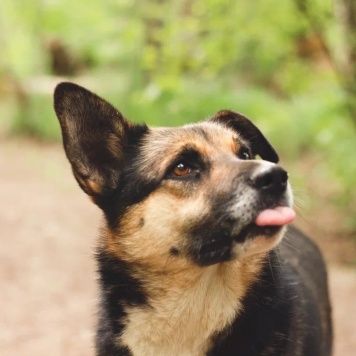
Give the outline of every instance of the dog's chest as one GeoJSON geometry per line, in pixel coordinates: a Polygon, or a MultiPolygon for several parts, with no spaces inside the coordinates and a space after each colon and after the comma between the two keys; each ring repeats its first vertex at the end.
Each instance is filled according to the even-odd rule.
{"type": "Polygon", "coordinates": [[[160,298],[150,301],[150,307],[142,308],[127,308],[127,322],[123,332],[118,341],[127,346],[135,356],[166,355],[173,356],[177,355],[196,356],[204,355],[209,348],[212,337],[232,323],[240,308],[240,300],[244,293],[244,288],[238,288],[237,280],[232,286],[216,276],[207,274],[198,284],[188,290],[173,290],[160,298]]]}

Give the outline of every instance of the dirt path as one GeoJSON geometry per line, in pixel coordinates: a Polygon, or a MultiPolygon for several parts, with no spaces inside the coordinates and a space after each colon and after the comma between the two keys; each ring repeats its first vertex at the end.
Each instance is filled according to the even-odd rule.
{"type": "MultiPolygon", "coordinates": [[[[60,146],[45,146],[22,140],[0,141],[0,236],[1,240],[0,259],[0,281],[1,285],[0,302],[0,355],[4,356],[93,355],[93,340],[97,291],[95,285],[95,268],[92,255],[97,229],[100,223],[100,212],[85,196],[75,184],[60,146]]],[[[356,305],[355,301],[356,289],[356,270],[331,265],[330,270],[331,291],[334,307],[335,333],[335,356],[348,356],[355,355],[356,345],[356,305]]]]}

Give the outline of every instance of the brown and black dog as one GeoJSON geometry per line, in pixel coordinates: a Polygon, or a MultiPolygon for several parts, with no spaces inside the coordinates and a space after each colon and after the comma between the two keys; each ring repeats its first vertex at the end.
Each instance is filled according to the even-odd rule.
{"type": "Polygon", "coordinates": [[[129,122],[112,105],[85,89],[72,83],[60,83],[55,90],[54,106],[62,128],[64,147],[75,177],[80,186],[103,211],[105,219],[97,251],[101,298],[96,345],[97,355],[174,356],[220,356],[281,355],[326,356],[331,354],[332,344],[330,308],[325,266],[317,247],[296,229],[284,227],[293,220],[292,195],[286,171],[277,165],[278,155],[257,127],[244,116],[227,110],[219,112],[207,121],[178,128],[153,128],[129,122]]]}

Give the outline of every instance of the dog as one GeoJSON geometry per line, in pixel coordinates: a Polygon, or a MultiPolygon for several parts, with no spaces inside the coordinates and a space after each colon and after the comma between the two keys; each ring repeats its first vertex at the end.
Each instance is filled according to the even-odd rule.
{"type": "Polygon", "coordinates": [[[202,356],[301,355],[305,356],[330,355],[332,351],[331,307],[329,301],[326,268],[318,248],[303,234],[289,224],[294,220],[293,199],[287,172],[277,165],[279,158],[275,150],[257,127],[243,115],[224,109],[205,121],[176,128],[150,128],[143,124],[136,124],[125,119],[119,111],[97,95],[73,83],[65,82],[55,87],[54,106],[62,131],[64,148],[78,184],[104,214],[104,223],[96,252],[100,289],[100,299],[96,343],[96,351],[99,356],[129,355],[140,356],[202,356]]]}

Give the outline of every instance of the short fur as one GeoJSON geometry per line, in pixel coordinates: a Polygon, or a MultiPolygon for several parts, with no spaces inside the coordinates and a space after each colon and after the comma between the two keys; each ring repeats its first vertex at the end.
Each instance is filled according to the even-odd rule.
{"type": "Polygon", "coordinates": [[[150,128],[129,122],[112,106],[94,94],[72,83],[60,83],[55,90],[55,110],[61,124],[64,147],[75,177],[81,187],[103,211],[105,219],[97,251],[101,296],[96,344],[97,356],[129,355],[139,356],[152,355],[183,356],[219,355],[296,355],[325,356],[331,354],[332,344],[331,317],[325,266],[317,247],[296,229],[290,228],[280,244],[286,229],[274,226],[260,227],[253,222],[263,209],[292,205],[292,195],[285,170],[276,165],[279,156],[257,127],[244,116],[227,110],[221,111],[207,121],[178,128],[150,128]],[[255,160],[257,154],[263,160],[255,160]]]}

